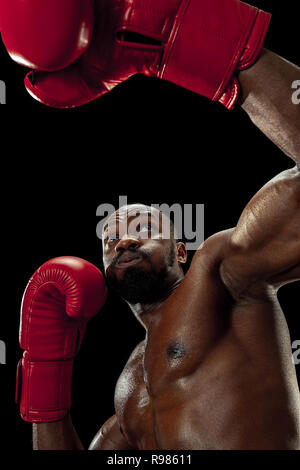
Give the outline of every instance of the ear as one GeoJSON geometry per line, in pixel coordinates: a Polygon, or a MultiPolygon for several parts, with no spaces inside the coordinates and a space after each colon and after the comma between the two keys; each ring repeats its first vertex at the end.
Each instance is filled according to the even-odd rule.
{"type": "Polygon", "coordinates": [[[187,251],[186,246],[183,242],[179,242],[176,244],[177,254],[177,259],[179,263],[185,264],[187,260],[187,251]]]}

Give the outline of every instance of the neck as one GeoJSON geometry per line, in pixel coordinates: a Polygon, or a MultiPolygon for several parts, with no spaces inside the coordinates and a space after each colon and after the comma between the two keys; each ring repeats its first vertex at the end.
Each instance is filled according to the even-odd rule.
{"type": "Polygon", "coordinates": [[[132,311],[138,320],[144,327],[147,330],[153,317],[157,311],[177,288],[181,283],[184,277],[183,275],[170,282],[160,298],[155,301],[155,302],[147,304],[143,304],[139,303],[135,304],[131,304],[127,302],[132,311]]]}

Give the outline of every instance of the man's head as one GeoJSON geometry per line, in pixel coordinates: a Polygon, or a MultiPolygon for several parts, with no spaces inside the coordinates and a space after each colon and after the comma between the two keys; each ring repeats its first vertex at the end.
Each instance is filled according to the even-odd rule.
{"type": "Polygon", "coordinates": [[[187,254],[185,244],[177,241],[174,226],[170,219],[157,209],[141,204],[132,204],[120,208],[109,217],[103,228],[102,240],[103,244],[103,261],[108,284],[123,298],[131,304],[150,304],[160,299],[169,288],[184,276],[181,265],[186,262],[187,254]]]}

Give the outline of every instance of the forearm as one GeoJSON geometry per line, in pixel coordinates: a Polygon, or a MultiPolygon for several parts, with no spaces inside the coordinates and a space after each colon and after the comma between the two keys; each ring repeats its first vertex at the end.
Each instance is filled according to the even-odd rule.
{"type": "Polygon", "coordinates": [[[295,81],[300,79],[300,68],[275,54],[263,48],[260,58],[255,65],[247,70],[240,72],[239,79],[242,90],[242,107],[247,113],[256,126],[286,154],[295,161],[298,166],[300,166],[300,104],[296,104],[292,97],[295,90],[291,87],[295,81]]]}
{"type": "Polygon", "coordinates": [[[33,424],[33,450],[83,450],[84,448],[73,426],[69,413],[64,419],[56,422],[33,424]]]}

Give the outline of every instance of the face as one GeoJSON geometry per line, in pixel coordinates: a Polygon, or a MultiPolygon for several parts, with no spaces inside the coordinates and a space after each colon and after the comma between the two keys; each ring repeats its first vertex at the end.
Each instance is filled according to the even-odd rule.
{"type": "Polygon", "coordinates": [[[183,273],[178,263],[186,261],[186,251],[183,243],[176,244],[171,232],[170,220],[155,208],[139,205],[123,206],[109,218],[103,229],[103,259],[108,285],[122,297],[130,303],[151,303],[160,298],[168,286],[183,273]]]}

